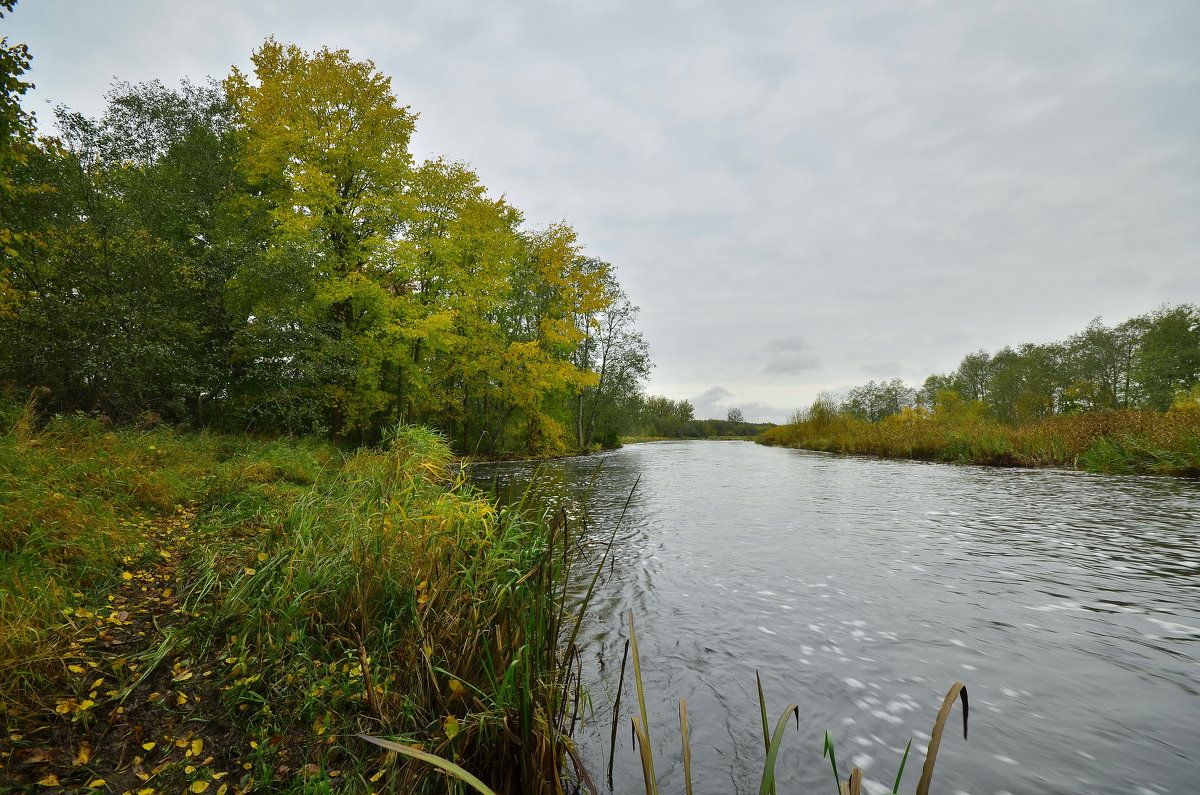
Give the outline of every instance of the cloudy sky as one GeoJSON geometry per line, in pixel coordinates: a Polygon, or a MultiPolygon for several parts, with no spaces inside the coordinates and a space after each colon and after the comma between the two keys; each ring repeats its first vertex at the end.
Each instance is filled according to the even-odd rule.
{"type": "Polygon", "coordinates": [[[304,47],[343,46],[391,76],[398,99],[421,114],[413,153],[469,161],[494,194],[506,194],[534,227],[564,219],[576,227],[590,254],[612,262],[636,304],[657,365],[650,391],[694,401],[699,416],[720,416],[736,405],[751,419],[780,420],[822,391],[897,376],[918,384],[928,373],[950,371],[969,350],[1062,339],[1099,315],[1112,324],[1165,303],[1200,301],[1200,2],[1122,2],[855,2],[851,0],[528,2],[434,0],[322,3],[287,1],[23,0],[1,24],[3,34],[30,45],[37,88],[24,103],[49,124],[51,103],[97,114],[110,80],[199,80],[249,66],[249,55],[269,34],[304,47]]]}

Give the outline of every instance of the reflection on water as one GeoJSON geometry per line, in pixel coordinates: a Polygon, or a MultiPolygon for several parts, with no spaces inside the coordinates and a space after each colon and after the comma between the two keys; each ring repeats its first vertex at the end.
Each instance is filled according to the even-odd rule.
{"type": "MultiPolygon", "coordinates": [[[[786,741],[779,767],[780,791],[830,791],[832,774],[820,755],[822,732],[834,730],[841,762],[864,768],[870,793],[889,791],[904,744],[915,738],[904,792],[914,790],[934,714],[949,684],[963,680],[972,695],[971,741],[948,731],[942,744],[934,790],[949,793],[1185,793],[1200,791],[1200,486],[1180,480],[1114,477],[1061,471],[997,469],[844,458],[730,442],[670,442],[631,446],[602,458],[569,459],[542,465],[542,491],[569,505],[595,477],[587,509],[595,544],[605,540],[629,498],[615,557],[582,632],[595,710],[577,738],[595,780],[604,780],[626,609],[636,614],[660,784],[682,792],[677,701],[688,699],[696,793],[756,793],[763,754],[754,673],[761,673],[773,719],[790,701],[801,705],[801,729],[786,741]]],[[[622,699],[613,787],[618,794],[642,791],[641,772],[629,737],[630,698],[622,699]]],[[[505,487],[529,480],[529,465],[478,466],[476,480],[505,487]]]]}

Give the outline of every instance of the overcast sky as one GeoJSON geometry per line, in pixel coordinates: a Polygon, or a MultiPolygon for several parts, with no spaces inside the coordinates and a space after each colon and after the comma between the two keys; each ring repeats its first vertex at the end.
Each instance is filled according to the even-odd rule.
{"type": "Polygon", "coordinates": [[[306,48],[345,47],[392,77],[396,95],[420,114],[413,154],[467,160],[494,194],[506,194],[534,227],[565,219],[578,230],[589,255],[611,261],[635,303],[656,364],[650,391],[693,401],[701,418],[741,406],[748,420],[780,420],[820,392],[896,376],[918,384],[928,373],[949,371],[971,350],[1062,339],[1098,315],[1112,324],[1167,303],[1200,302],[1200,2],[1179,2],[874,2],[783,0],[779,2],[454,2],[450,0],[357,2],[108,0],[23,0],[0,24],[9,40],[28,42],[34,59],[27,105],[48,125],[52,102],[98,115],[110,81],[223,77],[233,64],[249,71],[249,54],[269,35],[306,48]]]}

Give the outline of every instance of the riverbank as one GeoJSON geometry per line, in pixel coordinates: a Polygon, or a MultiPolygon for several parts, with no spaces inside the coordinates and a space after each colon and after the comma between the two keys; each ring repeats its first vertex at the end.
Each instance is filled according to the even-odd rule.
{"type": "Polygon", "coordinates": [[[421,791],[446,785],[430,765],[379,750],[355,734],[384,736],[455,761],[502,791],[551,792],[565,762],[574,678],[559,667],[560,583],[567,537],[547,516],[493,507],[451,474],[449,450],[437,436],[421,428],[400,428],[385,449],[346,451],[316,442],[183,432],[165,427],[113,428],[85,415],[57,417],[38,428],[29,409],[5,404],[0,415],[0,714],[0,780],[15,785],[122,792],[421,791]]]}
{"type": "Polygon", "coordinates": [[[770,429],[756,440],[761,444],[848,454],[999,466],[1030,467],[1059,467],[1109,473],[1200,477],[1200,409],[1183,409],[1162,413],[1150,410],[1127,410],[1052,417],[1015,427],[979,419],[967,421],[941,418],[912,410],[874,424],[841,414],[810,419],[770,429]]]}

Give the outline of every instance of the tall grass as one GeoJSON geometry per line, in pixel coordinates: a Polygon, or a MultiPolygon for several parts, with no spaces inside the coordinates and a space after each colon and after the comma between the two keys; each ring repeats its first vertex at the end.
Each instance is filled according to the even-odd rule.
{"type": "Polygon", "coordinates": [[[760,436],[760,443],[841,453],[1006,466],[1058,466],[1104,472],[1200,476],[1200,409],[1184,408],[1162,413],[1151,410],[1128,410],[1051,417],[1016,427],[978,418],[946,418],[911,409],[875,424],[834,412],[807,413],[760,436]]]}
{"type": "Polygon", "coordinates": [[[581,527],[531,502],[501,509],[471,490],[453,469],[447,444],[435,431],[409,427],[394,429],[383,449],[344,451],[318,443],[194,434],[158,427],[116,429],[83,414],[39,420],[33,407],[8,404],[0,418],[0,691],[9,728],[46,707],[66,676],[65,651],[79,636],[65,616],[77,604],[102,604],[132,568],[162,566],[146,529],[185,507],[195,514],[174,579],[181,604],[170,625],[135,651],[140,673],[124,692],[197,672],[194,721],[216,728],[240,775],[229,783],[250,790],[446,792],[460,785],[417,756],[433,754],[469,771],[498,792],[561,793],[573,753],[568,736],[585,700],[579,689],[579,661],[571,643],[577,605],[565,589],[581,527]],[[414,754],[395,754],[361,740],[360,733],[403,745],[414,754]]]}

